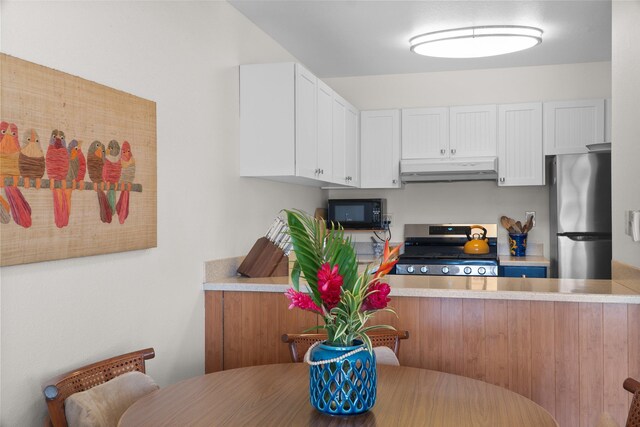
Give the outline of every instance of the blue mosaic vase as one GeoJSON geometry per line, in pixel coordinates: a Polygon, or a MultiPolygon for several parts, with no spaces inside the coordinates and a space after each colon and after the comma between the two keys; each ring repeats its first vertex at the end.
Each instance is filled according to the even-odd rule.
{"type": "Polygon", "coordinates": [[[526,256],[527,236],[529,235],[526,233],[519,234],[509,233],[509,240],[510,252],[511,256],[526,256]]]}
{"type": "Polygon", "coordinates": [[[375,405],[377,379],[375,354],[370,353],[361,341],[356,341],[354,346],[336,347],[322,343],[314,347],[310,353],[310,362],[328,361],[327,362],[310,366],[310,403],[320,412],[333,415],[356,415],[367,411],[375,405]],[[345,357],[344,355],[360,348],[365,349],[345,357]]]}

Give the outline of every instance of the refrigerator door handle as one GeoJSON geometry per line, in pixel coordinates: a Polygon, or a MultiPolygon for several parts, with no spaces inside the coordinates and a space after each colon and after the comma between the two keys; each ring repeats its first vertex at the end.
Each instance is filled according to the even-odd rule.
{"type": "Polygon", "coordinates": [[[580,242],[587,242],[609,240],[613,239],[611,235],[587,235],[581,234],[577,235],[566,233],[568,234],[560,234],[557,236],[563,236],[568,238],[573,241],[580,242]]]}

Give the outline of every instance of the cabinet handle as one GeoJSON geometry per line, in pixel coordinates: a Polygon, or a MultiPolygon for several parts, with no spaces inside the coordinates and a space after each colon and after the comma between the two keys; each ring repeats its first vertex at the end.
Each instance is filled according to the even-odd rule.
{"type": "Polygon", "coordinates": [[[451,154],[455,155],[456,153],[456,149],[451,149],[451,154]]]}
{"type": "Polygon", "coordinates": [[[393,179],[392,182],[393,184],[397,184],[397,180],[395,179],[393,179]]]}
{"type": "Polygon", "coordinates": [[[505,178],[503,177],[501,177],[500,180],[500,182],[505,182],[505,178]]]}
{"type": "Polygon", "coordinates": [[[321,168],[319,173],[321,174],[324,174],[323,168],[322,170],[321,168]]]}
{"type": "Polygon", "coordinates": [[[440,151],[441,155],[445,155],[446,151],[445,149],[441,149],[440,151]]]}

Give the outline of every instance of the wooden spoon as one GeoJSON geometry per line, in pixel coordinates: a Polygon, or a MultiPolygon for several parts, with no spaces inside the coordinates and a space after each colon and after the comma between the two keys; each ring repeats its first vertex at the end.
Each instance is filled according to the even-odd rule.
{"type": "Polygon", "coordinates": [[[520,233],[524,233],[521,222],[520,221],[516,221],[516,226],[519,234],[520,233]]]}
{"type": "Polygon", "coordinates": [[[523,233],[527,233],[529,231],[533,228],[533,216],[529,216],[528,220],[527,221],[524,226],[523,233]]]}
{"type": "Polygon", "coordinates": [[[501,216],[500,220],[501,224],[505,229],[509,230],[511,226],[509,220],[509,218],[505,216],[501,216]]]}
{"type": "Polygon", "coordinates": [[[509,232],[515,234],[513,233],[518,233],[517,229],[515,228],[517,227],[516,222],[515,220],[509,217],[507,217],[507,219],[509,223],[509,232]]]}

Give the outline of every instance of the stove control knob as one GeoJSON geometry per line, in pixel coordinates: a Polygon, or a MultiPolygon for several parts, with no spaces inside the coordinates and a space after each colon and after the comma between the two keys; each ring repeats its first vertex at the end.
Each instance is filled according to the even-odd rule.
{"type": "Polygon", "coordinates": [[[408,266],[407,268],[407,272],[411,274],[414,273],[415,270],[413,266],[408,266]]]}
{"type": "Polygon", "coordinates": [[[442,268],[441,270],[443,274],[448,274],[450,270],[449,271],[449,267],[445,267],[447,266],[443,267],[442,268]]]}
{"type": "Polygon", "coordinates": [[[486,269],[484,267],[480,267],[478,268],[478,272],[480,275],[484,275],[486,273],[486,269]]]}
{"type": "Polygon", "coordinates": [[[423,265],[420,269],[421,273],[425,274],[428,273],[429,270],[428,267],[424,266],[423,265]]]}
{"type": "Polygon", "coordinates": [[[472,270],[470,267],[465,267],[464,269],[464,273],[467,274],[471,274],[472,270]]]}

